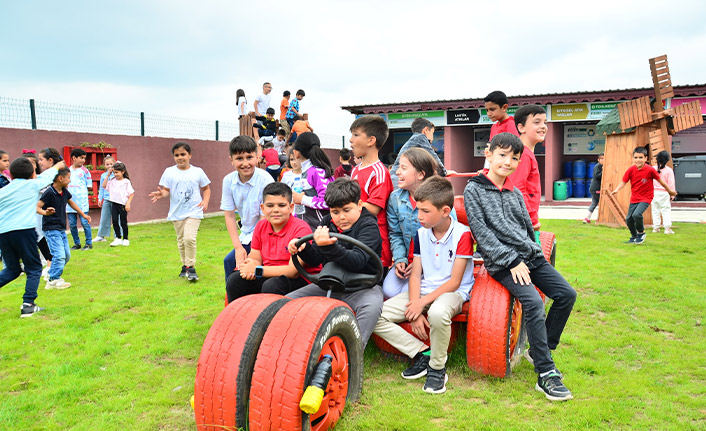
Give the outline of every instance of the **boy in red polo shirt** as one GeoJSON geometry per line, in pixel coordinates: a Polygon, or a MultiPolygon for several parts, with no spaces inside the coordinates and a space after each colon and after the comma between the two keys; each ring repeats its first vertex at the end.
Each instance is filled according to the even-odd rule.
{"type": "Polygon", "coordinates": [[[547,133],[547,121],[545,109],[537,105],[526,105],[517,110],[514,117],[515,124],[524,147],[518,167],[509,177],[512,183],[521,191],[535,231],[539,231],[540,225],[538,217],[538,212],[541,196],[541,185],[537,159],[534,153],[535,146],[539,143],[544,141],[547,133]]]}
{"type": "Polygon", "coordinates": [[[491,126],[490,139],[492,139],[497,134],[505,132],[513,134],[520,137],[515,124],[514,118],[506,113],[509,106],[507,97],[503,91],[493,91],[484,98],[484,103],[489,119],[495,123],[491,126]]]}
{"type": "Polygon", "coordinates": [[[238,298],[246,295],[258,293],[271,293],[284,295],[308,284],[307,280],[301,277],[292,262],[287,247],[292,239],[302,237],[312,233],[308,224],[302,220],[291,216],[294,206],[292,202],[292,191],[286,184],[279,182],[267,184],[263,191],[263,202],[260,207],[264,218],[258,222],[253,233],[250,253],[239,269],[230,274],[227,281],[226,289],[229,303],[238,298]]]}
{"type": "Polygon", "coordinates": [[[648,153],[646,147],[636,147],[633,152],[633,159],[634,165],[629,168],[625,173],[621,183],[611,192],[612,196],[625,187],[628,181],[631,183],[631,197],[626,219],[627,225],[631,233],[631,238],[625,243],[632,244],[640,244],[644,242],[646,235],[644,231],[643,214],[653,200],[654,192],[654,188],[653,179],[659,182],[671,196],[676,196],[676,191],[672,190],[653,167],[647,164],[646,165],[648,153]]]}

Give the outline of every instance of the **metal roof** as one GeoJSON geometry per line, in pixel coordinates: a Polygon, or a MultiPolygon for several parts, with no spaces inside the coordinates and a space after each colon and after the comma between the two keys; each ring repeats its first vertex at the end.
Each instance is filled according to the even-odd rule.
{"type": "MultiPolygon", "coordinates": [[[[529,104],[538,104],[542,105],[551,104],[584,103],[631,100],[638,97],[654,95],[654,90],[651,86],[647,88],[639,88],[558,93],[527,95],[508,96],[509,106],[519,106],[529,104]]],[[[344,106],[340,107],[354,114],[369,114],[407,112],[416,112],[434,110],[465,109],[475,109],[484,107],[483,98],[467,98],[462,99],[389,103],[344,106]]],[[[674,86],[675,97],[706,96],[706,84],[695,84],[693,85],[674,86]]]]}

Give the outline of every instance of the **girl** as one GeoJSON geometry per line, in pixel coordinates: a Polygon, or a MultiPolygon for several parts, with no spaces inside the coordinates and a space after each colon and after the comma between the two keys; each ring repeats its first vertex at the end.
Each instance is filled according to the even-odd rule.
{"type": "Polygon", "coordinates": [[[0,188],[4,187],[10,183],[9,168],[10,164],[9,155],[6,151],[0,150],[0,188]]]}
{"type": "MultiPolygon", "coordinates": [[[[48,147],[37,153],[33,150],[23,150],[23,157],[29,158],[35,166],[37,174],[51,168],[57,163],[63,159],[56,149],[48,147]]],[[[43,268],[42,275],[45,281],[49,281],[49,271],[51,267],[52,257],[51,252],[44,234],[42,226],[42,215],[37,212],[37,224],[35,229],[37,233],[38,243],[38,247],[41,253],[41,257],[46,261],[46,266],[43,268]]],[[[39,193],[41,197],[47,188],[51,186],[50,184],[48,187],[41,189],[39,193]]]]}
{"type": "Polygon", "coordinates": [[[383,283],[383,294],[385,299],[396,296],[405,289],[405,280],[409,278],[412,266],[411,243],[415,234],[421,226],[417,217],[416,203],[413,198],[414,192],[424,180],[434,175],[436,171],[436,163],[433,158],[426,150],[419,148],[411,148],[403,153],[399,159],[399,165],[396,174],[398,178],[398,189],[394,190],[389,197],[387,209],[387,218],[394,270],[389,272],[383,283]]]}
{"type": "Polygon", "coordinates": [[[247,100],[245,96],[244,90],[238,89],[236,92],[236,100],[238,116],[239,123],[240,135],[245,135],[252,136],[252,122],[248,114],[247,100]]]}
{"type": "MultiPolygon", "coordinates": [[[[294,150],[290,145],[288,153],[288,164],[290,167],[282,176],[281,181],[289,186],[293,192],[303,192],[302,173],[301,166],[293,154],[294,150]]],[[[295,204],[293,215],[296,217],[301,218],[305,210],[303,205],[299,204],[295,204]]]]}
{"type": "Polygon", "coordinates": [[[303,192],[293,192],[293,202],[304,206],[305,210],[302,219],[307,222],[314,231],[324,216],[329,213],[329,209],[324,200],[326,189],[329,183],[333,181],[333,171],[329,158],[320,147],[320,139],[312,132],[305,132],[298,137],[293,147],[293,153],[296,160],[301,165],[302,175],[307,180],[302,183],[303,192]]]}
{"type": "Polygon", "coordinates": [[[134,190],[130,181],[126,167],[122,162],[118,161],[107,172],[109,173],[103,181],[102,186],[108,193],[108,199],[111,203],[111,210],[113,225],[116,237],[110,246],[129,246],[128,233],[127,214],[131,208],[131,202],[134,196],[134,190]],[[115,175],[111,179],[111,174],[115,175]]]}
{"type": "MultiPolygon", "coordinates": [[[[671,205],[670,200],[675,198],[669,196],[671,195],[655,180],[653,180],[654,186],[654,195],[652,203],[653,232],[658,233],[660,230],[660,214],[665,229],[664,234],[675,234],[671,228],[671,205]]],[[[666,166],[670,159],[670,154],[666,151],[662,151],[657,154],[655,167],[662,178],[669,186],[673,190],[675,190],[675,176],[673,170],[668,166],[666,166]]]]}
{"type": "MultiPolygon", "coordinates": [[[[107,171],[101,174],[98,198],[98,206],[101,207],[101,214],[98,233],[96,238],[92,241],[97,242],[106,241],[106,237],[110,237],[110,231],[112,216],[112,204],[109,198],[109,194],[103,185],[106,179],[111,180],[115,175],[109,170],[114,166],[115,161],[111,155],[105,155],[103,163],[107,171]]],[[[116,231],[116,238],[120,236],[119,231],[116,231]]]]}

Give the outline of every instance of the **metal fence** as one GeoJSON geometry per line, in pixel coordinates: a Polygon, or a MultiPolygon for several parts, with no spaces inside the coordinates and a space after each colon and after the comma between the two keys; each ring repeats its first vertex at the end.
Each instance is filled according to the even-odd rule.
{"type": "MultiPolygon", "coordinates": [[[[37,101],[33,99],[14,99],[0,96],[0,127],[111,134],[122,135],[229,141],[239,134],[239,123],[233,122],[200,120],[139,112],[37,101]]],[[[342,136],[338,135],[317,133],[324,148],[340,148],[342,144],[342,136]]]]}

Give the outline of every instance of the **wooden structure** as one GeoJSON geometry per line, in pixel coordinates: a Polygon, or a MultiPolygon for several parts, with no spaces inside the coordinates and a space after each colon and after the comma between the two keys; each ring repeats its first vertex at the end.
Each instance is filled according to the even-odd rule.
{"type": "MultiPolygon", "coordinates": [[[[654,88],[654,97],[644,96],[621,104],[597,125],[597,131],[606,135],[605,153],[599,209],[598,223],[613,226],[625,226],[625,216],[630,202],[630,189],[626,187],[614,196],[609,195],[620,183],[625,172],[632,164],[632,152],[637,147],[647,147],[648,157],[652,164],[657,153],[665,150],[671,153],[671,140],[669,136],[683,130],[703,124],[700,101],[694,101],[672,108],[665,109],[665,104],[669,106],[674,95],[666,54],[649,60],[654,88]]],[[[645,225],[652,224],[649,208],[644,214],[645,225]]]]}

